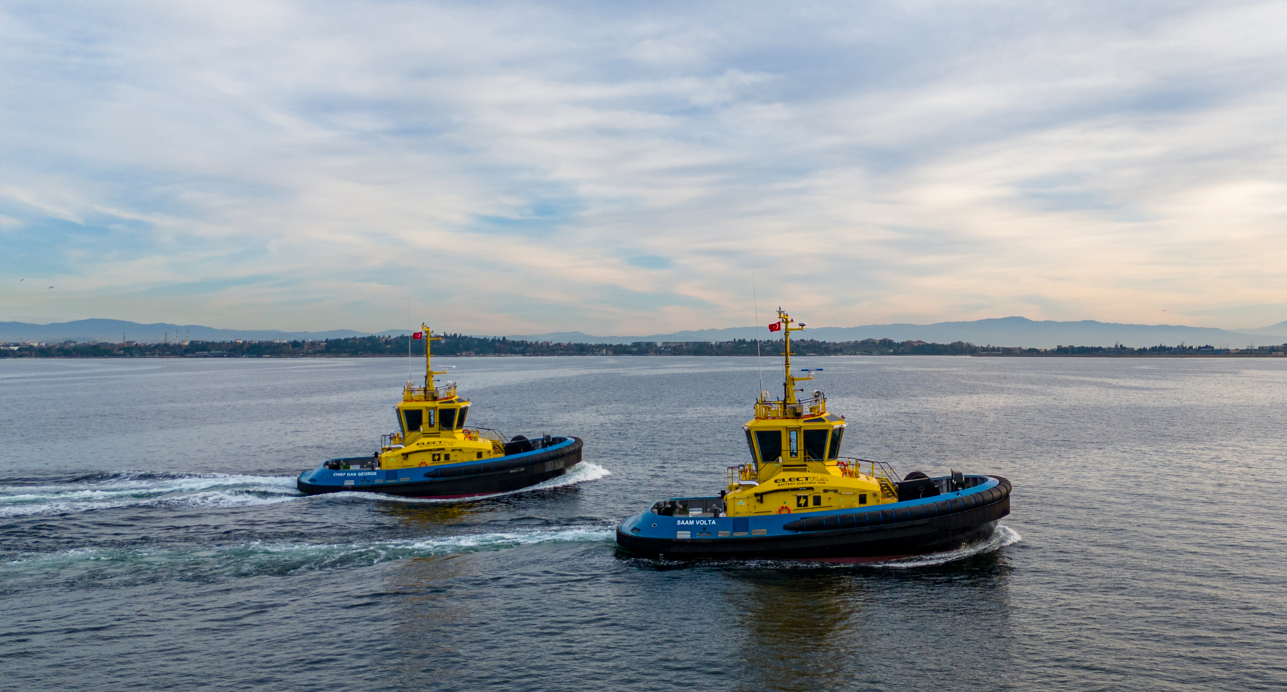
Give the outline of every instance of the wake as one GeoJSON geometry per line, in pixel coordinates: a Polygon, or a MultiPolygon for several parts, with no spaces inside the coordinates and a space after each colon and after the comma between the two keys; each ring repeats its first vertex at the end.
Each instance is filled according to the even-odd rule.
{"type": "Polygon", "coordinates": [[[220,507],[236,507],[274,504],[303,498],[296,488],[294,476],[264,476],[216,474],[179,475],[131,474],[112,474],[100,480],[76,481],[61,484],[0,486],[0,518],[65,514],[125,507],[173,507],[177,508],[220,507]]]}

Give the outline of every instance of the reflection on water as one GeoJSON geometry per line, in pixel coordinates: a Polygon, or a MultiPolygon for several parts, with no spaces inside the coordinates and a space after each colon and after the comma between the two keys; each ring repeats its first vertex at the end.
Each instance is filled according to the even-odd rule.
{"type": "Polygon", "coordinates": [[[468,673],[457,650],[451,633],[468,626],[475,601],[454,596],[454,584],[476,576],[477,564],[454,555],[413,559],[397,565],[387,576],[385,583],[388,595],[397,597],[398,605],[382,660],[371,663],[391,668],[389,678],[411,681],[441,676],[445,679],[467,679],[468,673]]]}
{"type": "Polygon", "coordinates": [[[734,622],[746,633],[747,639],[740,653],[739,690],[827,690],[843,688],[854,676],[850,667],[862,661],[852,655],[862,647],[860,623],[863,617],[866,585],[837,570],[758,570],[739,575],[731,581],[724,598],[734,622]]]}
{"type": "Polygon", "coordinates": [[[425,529],[432,529],[459,522],[485,511],[486,507],[474,503],[468,504],[416,504],[393,501],[381,501],[375,506],[374,511],[384,516],[398,520],[407,526],[425,529]]]}
{"type": "Polygon", "coordinates": [[[903,570],[885,570],[873,565],[826,567],[779,565],[772,569],[731,569],[729,586],[723,597],[729,620],[747,635],[740,650],[736,690],[780,690],[791,692],[879,685],[888,678],[887,662],[920,650],[924,672],[959,677],[963,685],[983,671],[957,671],[962,654],[987,649],[992,660],[1006,660],[1010,654],[1009,596],[1007,582],[1011,568],[1001,551],[993,551],[950,562],[903,570]],[[938,650],[940,644],[956,641],[960,646],[952,651],[938,650]],[[974,642],[973,635],[986,628],[987,643],[974,642]]]}

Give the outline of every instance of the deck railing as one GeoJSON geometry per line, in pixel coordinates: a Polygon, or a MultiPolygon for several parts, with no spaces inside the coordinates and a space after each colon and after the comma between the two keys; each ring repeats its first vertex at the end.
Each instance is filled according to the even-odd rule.
{"type": "Polygon", "coordinates": [[[476,439],[483,439],[501,443],[503,445],[508,439],[502,432],[496,429],[478,427],[480,428],[467,428],[463,431],[470,434],[476,439]]]}
{"type": "Polygon", "coordinates": [[[876,478],[884,478],[895,484],[901,480],[899,476],[887,462],[863,459],[842,457],[837,460],[842,469],[842,475],[848,477],[854,477],[858,475],[866,475],[876,478]]]}
{"type": "Polygon", "coordinates": [[[404,390],[404,400],[409,401],[415,400],[420,401],[434,401],[442,399],[449,399],[455,397],[457,393],[456,382],[445,382],[436,387],[423,387],[407,386],[404,390]]]}
{"type": "Polygon", "coordinates": [[[728,473],[728,486],[736,486],[744,484],[752,484],[756,482],[757,478],[757,474],[753,465],[747,464],[741,464],[727,467],[728,473]]]}
{"type": "Polygon", "coordinates": [[[755,404],[755,418],[762,419],[795,418],[825,414],[826,396],[803,398],[794,404],[788,404],[783,401],[762,399],[755,404]]]}

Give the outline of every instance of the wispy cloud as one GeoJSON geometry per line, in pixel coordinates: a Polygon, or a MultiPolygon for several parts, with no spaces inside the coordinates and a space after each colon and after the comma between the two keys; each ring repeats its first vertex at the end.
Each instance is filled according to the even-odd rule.
{"type": "Polygon", "coordinates": [[[1024,315],[1036,319],[1092,319],[1239,327],[1280,322],[1287,293],[1287,144],[1287,46],[1279,37],[1287,12],[1282,3],[919,3],[811,4],[332,2],[223,2],[12,3],[0,10],[0,260],[0,280],[46,276],[59,290],[10,289],[2,319],[57,320],[95,316],[290,329],[381,329],[405,323],[407,307],[453,330],[500,334],[570,329],[620,333],[741,325],[750,319],[750,272],[756,270],[762,302],[789,306],[818,325],[1024,315]]]}

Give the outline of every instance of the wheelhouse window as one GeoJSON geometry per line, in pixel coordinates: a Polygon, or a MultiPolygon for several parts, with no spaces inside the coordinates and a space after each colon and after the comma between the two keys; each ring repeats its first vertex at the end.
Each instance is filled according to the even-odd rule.
{"type": "Polygon", "coordinates": [[[405,423],[404,428],[404,433],[415,432],[419,431],[422,425],[423,409],[404,409],[403,414],[405,423]]]}
{"type": "Polygon", "coordinates": [[[456,426],[458,428],[463,428],[465,425],[466,419],[469,412],[469,406],[462,406],[459,410],[459,417],[456,426]]]}
{"type": "Polygon", "coordinates": [[[826,448],[829,434],[829,430],[805,430],[803,436],[805,456],[806,460],[814,460],[821,461],[826,458],[826,448]]]}
{"type": "Polygon", "coordinates": [[[755,440],[759,449],[759,458],[762,463],[772,463],[777,461],[782,455],[782,443],[781,432],[777,430],[771,430],[767,431],[755,431],[755,440]]]}
{"type": "Polygon", "coordinates": [[[796,429],[792,429],[788,431],[789,445],[789,456],[794,459],[799,457],[799,431],[796,429]]]}
{"type": "Polygon", "coordinates": [[[746,434],[746,439],[752,460],[752,464],[758,467],[756,454],[751,431],[748,429],[743,429],[746,434]]]}
{"type": "Polygon", "coordinates": [[[844,431],[844,427],[834,427],[831,432],[828,459],[833,460],[838,458],[844,431]]]}
{"type": "Polygon", "coordinates": [[[440,414],[440,429],[449,430],[455,428],[456,413],[456,409],[441,409],[440,414]]]}

